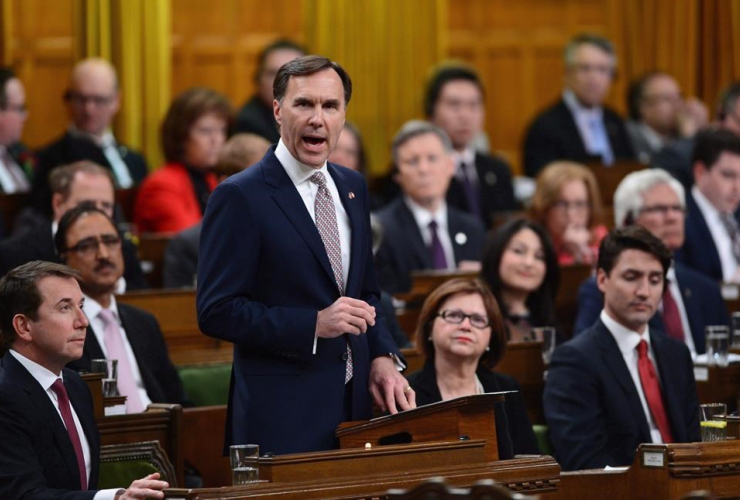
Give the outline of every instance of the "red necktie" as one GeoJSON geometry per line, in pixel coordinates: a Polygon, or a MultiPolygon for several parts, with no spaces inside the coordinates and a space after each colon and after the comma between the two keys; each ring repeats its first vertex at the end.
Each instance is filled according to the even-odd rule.
{"type": "Polygon", "coordinates": [[[61,379],[57,379],[50,388],[57,394],[59,408],[64,424],[66,428],[76,456],[80,477],[81,490],[87,490],[87,478],[86,467],[81,443],[74,420],[71,409],[67,392],[65,387],[61,379]]]}
{"type": "Polygon", "coordinates": [[[641,340],[637,347],[638,355],[638,370],[642,386],[650,411],[657,426],[660,432],[663,443],[672,443],[673,440],[668,419],[663,402],[662,394],[656,372],[653,364],[647,354],[648,347],[645,340],[641,340]]]}
{"type": "Polygon", "coordinates": [[[670,291],[669,282],[666,282],[663,298],[663,320],[666,332],[669,336],[684,343],[685,339],[684,331],[677,304],[670,291]]]}

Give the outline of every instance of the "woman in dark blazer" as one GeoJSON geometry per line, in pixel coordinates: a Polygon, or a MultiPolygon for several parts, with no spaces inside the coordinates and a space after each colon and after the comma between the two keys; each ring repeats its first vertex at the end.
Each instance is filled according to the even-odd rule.
{"type": "MultiPolygon", "coordinates": [[[[481,281],[472,279],[453,279],[441,285],[425,301],[420,315],[416,333],[417,346],[425,353],[427,359],[423,369],[409,376],[409,383],[416,393],[416,401],[419,406],[464,396],[489,392],[510,391],[520,391],[519,384],[511,377],[491,370],[502,357],[506,348],[506,336],[501,313],[492,293],[481,281]]],[[[496,407],[496,426],[500,459],[512,458],[518,454],[541,454],[520,392],[505,395],[506,401],[496,407]]]]}

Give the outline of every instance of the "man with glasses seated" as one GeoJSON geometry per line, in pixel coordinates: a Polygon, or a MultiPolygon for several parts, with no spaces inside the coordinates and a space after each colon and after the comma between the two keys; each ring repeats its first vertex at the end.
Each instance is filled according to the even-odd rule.
{"type": "MultiPolygon", "coordinates": [[[[681,263],[673,261],[667,273],[667,282],[661,305],[649,324],[650,328],[661,331],[686,344],[692,354],[705,353],[705,339],[704,330],[707,325],[729,324],[728,312],[721,296],[718,283],[681,263]]],[[[669,250],[676,251],[684,244],[684,228],[686,208],[685,193],[682,184],[665,171],[657,169],[646,169],[626,176],[615,191],[614,200],[615,223],[617,227],[639,224],[658,237],[669,250]]],[[[597,286],[595,277],[591,277],[582,284],[578,293],[578,310],[573,333],[578,334],[596,322],[603,307],[603,297],[597,286]]]]}
{"type": "MultiPolygon", "coordinates": [[[[53,216],[53,220],[46,220],[22,233],[11,237],[0,242],[0,277],[13,268],[34,260],[57,261],[58,257],[54,248],[53,238],[57,230],[59,221],[65,212],[85,201],[93,202],[96,207],[112,217],[115,202],[113,186],[110,171],[89,161],[82,161],[60,167],[54,170],[50,178],[50,185],[53,193],[50,205],[53,216]]],[[[122,245],[126,270],[118,284],[117,292],[122,293],[127,290],[139,289],[148,287],[137,256],[135,244],[124,238],[122,245]]]]}
{"type": "Polygon", "coordinates": [[[79,283],[85,298],[84,311],[90,323],[82,357],[68,364],[69,368],[79,371],[89,371],[91,359],[118,359],[118,388],[120,393],[127,397],[126,413],[136,413],[144,411],[150,402],[189,404],[178,375],[169,357],[160,327],[154,316],[147,312],[129,305],[117,303],[114,293],[118,279],[122,276],[124,269],[121,244],[122,240],[109,216],[91,203],[85,202],[63,214],[55,238],[55,246],[64,263],[77,271],[81,277],[79,283]]]}
{"type": "Polygon", "coordinates": [[[72,71],[69,87],[63,97],[68,109],[71,124],[61,137],[38,152],[38,164],[33,191],[39,205],[46,205],[50,196],[47,182],[49,173],[57,166],[83,160],[90,160],[111,170],[116,189],[128,189],[140,183],[147,174],[148,170],[146,161],[140,154],[117,142],[110,129],[113,120],[120,107],[120,93],[116,72],[113,66],[105,60],[92,58],[83,60],[76,64],[72,71]]]}

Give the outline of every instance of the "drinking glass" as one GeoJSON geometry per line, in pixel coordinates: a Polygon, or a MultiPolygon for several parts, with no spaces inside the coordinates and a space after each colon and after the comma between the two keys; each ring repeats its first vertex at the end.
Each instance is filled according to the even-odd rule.
{"type": "Polygon", "coordinates": [[[731,347],[736,349],[740,349],[740,312],[733,312],[732,315],[732,332],[731,347]]]}
{"type": "Polygon", "coordinates": [[[234,445],[230,446],[230,458],[232,473],[232,483],[234,486],[255,483],[259,482],[259,446],[256,444],[244,444],[242,445],[234,445]]]}
{"type": "Polygon", "coordinates": [[[102,384],[103,396],[108,397],[118,396],[120,395],[117,388],[117,359],[93,359],[91,362],[91,373],[102,373],[103,375],[102,384]]]}
{"type": "Polygon", "coordinates": [[[727,420],[726,422],[727,409],[726,405],[721,403],[713,403],[709,404],[704,404],[700,405],[700,421],[702,442],[709,442],[722,441],[726,439],[727,429],[727,420]]]}
{"type": "Polygon", "coordinates": [[[712,366],[727,367],[729,360],[729,331],[727,326],[721,325],[705,327],[706,341],[706,348],[707,362],[708,366],[712,366]]]}

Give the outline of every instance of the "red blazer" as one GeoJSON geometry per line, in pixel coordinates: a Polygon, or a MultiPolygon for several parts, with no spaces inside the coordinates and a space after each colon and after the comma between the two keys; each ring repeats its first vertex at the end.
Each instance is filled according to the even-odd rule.
{"type": "MultiPolygon", "coordinates": [[[[139,232],[178,232],[194,225],[202,219],[202,213],[188,171],[184,165],[177,163],[169,163],[162,168],[146,177],[139,189],[134,212],[134,221],[138,226],[139,232]]],[[[211,192],[217,184],[215,173],[207,173],[205,178],[211,192]]]]}

